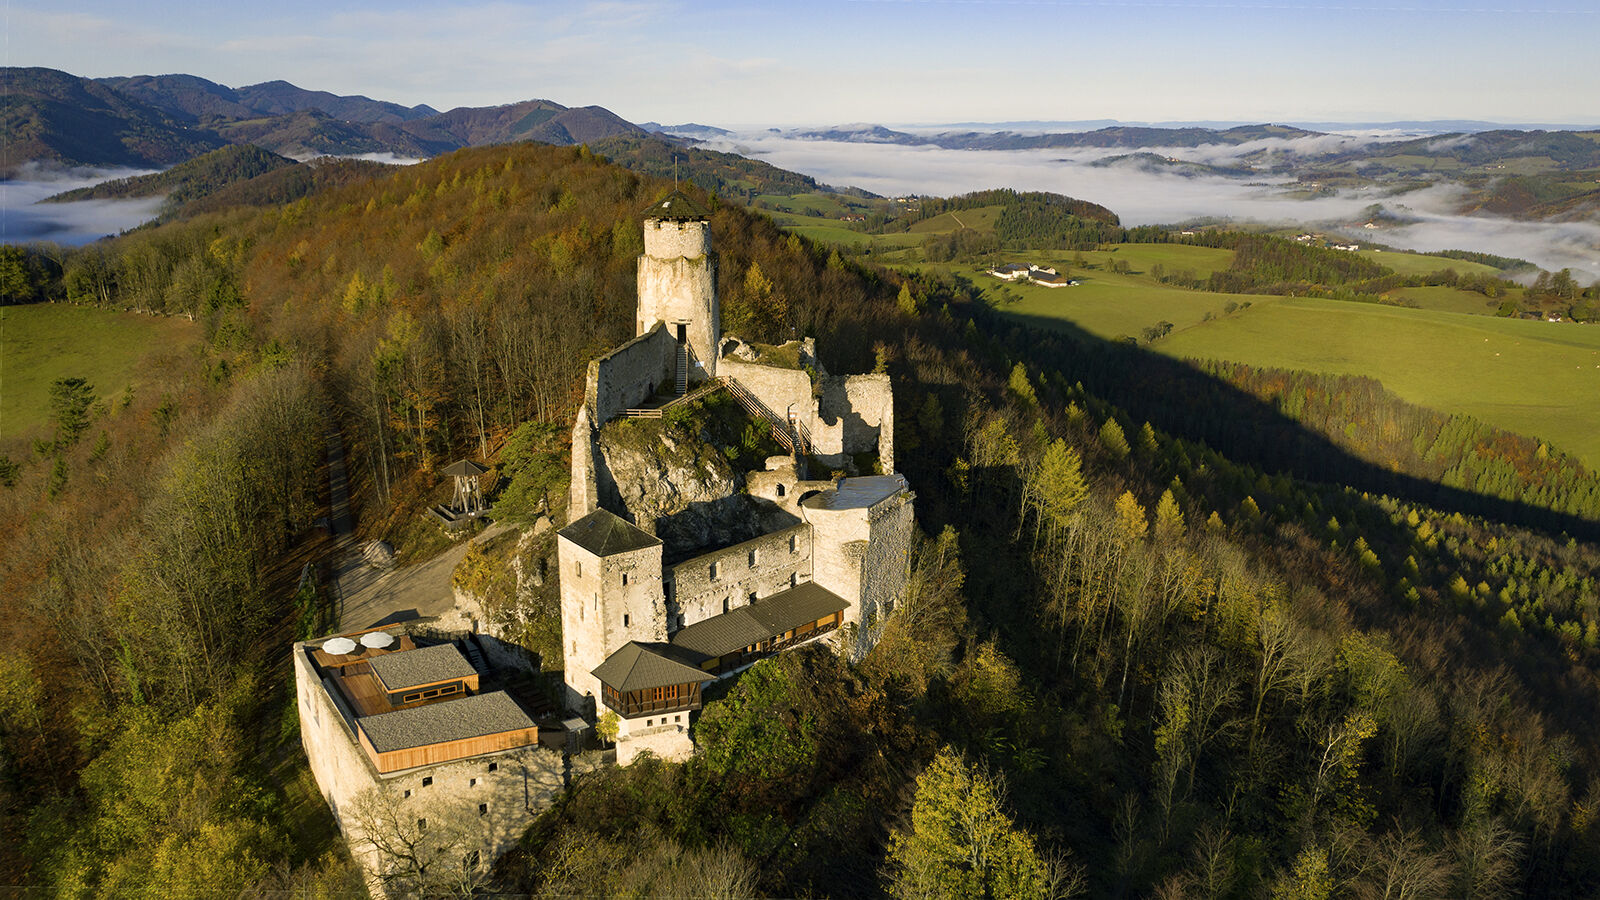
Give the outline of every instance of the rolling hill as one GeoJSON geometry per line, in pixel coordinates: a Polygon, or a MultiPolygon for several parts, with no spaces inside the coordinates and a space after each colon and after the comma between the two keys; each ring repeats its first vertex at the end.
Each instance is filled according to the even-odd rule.
{"type": "Polygon", "coordinates": [[[234,89],[196,76],[180,74],[89,79],[46,68],[0,68],[7,92],[0,100],[0,125],[7,137],[0,165],[0,177],[13,177],[29,162],[71,166],[166,167],[229,144],[251,144],[284,156],[387,154],[411,158],[428,157],[464,147],[528,140],[560,145],[585,143],[621,135],[643,136],[648,132],[597,106],[569,108],[553,101],[536,99],[494,107],[460,108],[441,113],[428,106],[407,107],[363,97],[303,89],[281,80],[234,89]]]}

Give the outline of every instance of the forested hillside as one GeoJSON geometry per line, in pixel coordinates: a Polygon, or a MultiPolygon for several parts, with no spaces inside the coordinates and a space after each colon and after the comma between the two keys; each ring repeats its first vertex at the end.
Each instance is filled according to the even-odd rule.
{"type": "MultiPolygon", "coordinates": [[[[1132,347],[1017,328],[951,282],[866,268],[710,198],[725,329],[762,342],[810,334],[833,371],[886,370],[895,381],[898,462],[915,490],[923,541],[913,561],[913,590],[858,665],[812,650],[760,663],[708,702],[694,733],[703,753],[687,764],[646,763],[585,777],[495,873],[499,888],[543,894],[665,894],[714,884],[777,896],[1587,896],[1600,874],[1595,857],[1600,549],[1534,516],[1510,526],[1418,479],[1345,486],[1367,470],[1339,446],[1277,415],[1269,386],[1236,376],[1252,393],[1132,347]],[[1272,423],[1287,466],[1226,423],[1272,423]]],[[[301,563],[317,559],[315,460],[328,426],[344,432],[368,534],[409,527],[436,463],[463,454],[494,457],[512,489],[559,506],[563,445],[588,357],[631,336],[640,212],[669,188],[575,149],[520,145],[465,151],[276,207],[203,214],[66,255],[60,289],[77,301],[197,316],[209,337],[203,357],[157,358],[166,387],[101,408],[62,407],[53,432],[2,449],[19,468],[0,496],[0,667],[7,684],[0,722],[10,760],[3,800],[7,871],[49,893],[76,896],[346,889],[349,877],[298,757],[283,649],[308,606],[294,598],[301,563]]],[[[1564,492],[1534,452],[1519,474],[1539,489],[1564,492]]]]}

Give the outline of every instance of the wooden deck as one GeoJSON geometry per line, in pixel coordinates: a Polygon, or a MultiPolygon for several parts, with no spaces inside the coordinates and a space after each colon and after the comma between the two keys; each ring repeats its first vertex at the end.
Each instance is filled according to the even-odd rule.
{"type": "Polygon", "coordinates": [[[359,644],[360,636],[371,631],[383,630],[379,628],[342,635],[358,642],[356,650],[351,653],[337,656],[327,653],[319,647],[312,650],[312,657],[316,663],[330,674],[336,674],[341,670],[358,664],[367,663],[373,658],[391,653],[417,649],[410,634],[403,634],[387,648],[379,649],[368,648],[359,644]]]}

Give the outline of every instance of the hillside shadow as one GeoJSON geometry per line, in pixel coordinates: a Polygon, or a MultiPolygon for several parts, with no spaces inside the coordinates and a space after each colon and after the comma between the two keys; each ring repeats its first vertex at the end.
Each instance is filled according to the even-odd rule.
{"type": "Polygon", "coordinates": [[[1302,480],[1392,495],[1437,508],[1590,540],[1600,539],[1600,523],[1517,501],[1490,496],[1387,469],[1354,454],[1259,399],[1181,361],[1130,344],[1102,339],[1064,320],[980,309],[973,312],[978,324],[1013,353],[1026,356],[1059,372],[1069,382],[1080,382],[1087,391],[1174,436],[1204,444],[1236,462],[1252,465],[1270,474],[1283,473],[1302,480]]]}

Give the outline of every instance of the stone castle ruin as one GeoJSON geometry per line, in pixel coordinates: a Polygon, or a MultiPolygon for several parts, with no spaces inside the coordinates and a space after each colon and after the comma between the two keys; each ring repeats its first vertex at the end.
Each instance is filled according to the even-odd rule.
{"type": "MultiPolygon", "coordinates": [[[[678,760],[695,752],[689,728],[705,687],[774,652],[819,639],[859,652],[872,623],[892,610],[906,588],[913,496],[894,469],[892,395],[887,375],[828,376],[808,340],[767,348],[722,335],[708,216],[693,201],[676,191],[646,212],[635,338],[589,364],[584,402],[573,427],[570,522],[556,537],[564,663],[559,702],[583,718],[562,719],[551,705],[550,685],[521,648],[467,628],[460,608],[446,618],[385,625],[293,645],[293,661],[301,737],[314,777],[376,894],[418,891],[426,870],[478,872],[517,840],[591,758],[571,753],[588,723],[615,714],[618,763],[627,764],[643,752],[678,760]],[[629,425],[695,409],[696,400],[714,401],[756,422],[785,450],[754,471],[737,470],[718,446],[629,425]],[[813,469],[863,474],[811,477],[813,469]],[[412,848],[399,856],[384,849],[397,842],[412,848]]],[[[475,481],[482,467],[459,463],[457,499],[447,512],[463,521],[484,509],[475,481]]]]}
{"type": "Polygon", "coordinates": [[[905,590],[914,495],[894,469],[892,392],[887,375],[828,376],[810,339],[767,348],[722,335],[708,214],[676,190],[645,213],[635,338],[589,364],[583,405],[574,424],[569,525],[557,534],[567,705],[592,720],[610,710],[618,719],[618,761],[624,765],[645,749],[667,759],[693,754],[688,728],[704,685],[796,643],[861,634],[865,625],[889,612],[905,590]],[[667,408],[724,390],[753,418],[763,419],[789,455],[770,457],[762,471],[738,472],[665,439],[642,450],[610,437],[607,425],[624,418],[660,418],[667,408]],[[812,468],[879,473],[822,479],[807,477],[812,468]]]}

